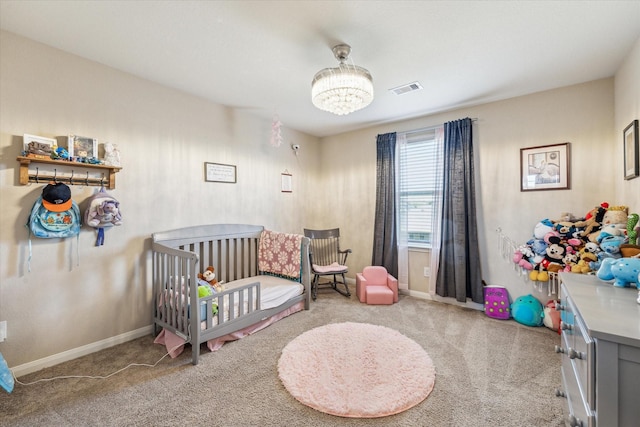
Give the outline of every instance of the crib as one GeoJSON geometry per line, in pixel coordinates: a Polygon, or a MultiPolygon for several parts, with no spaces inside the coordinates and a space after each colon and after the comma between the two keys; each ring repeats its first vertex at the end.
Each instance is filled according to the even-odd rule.
{"type": "Polygon", "coordinates": [[[249,330],[256,325],[266,325],[294,312],[309,309],[311,294],[310,290],[311,282],[309,258],[309,239],[301,235],[280,233],[266,230],[263,226],[239,224],[210,224],[152,233],[152,265],[154,334],[167,331],[179,337],[192,347],[192,364],[197,365],[200,354],[200,345],[240,331],[249,330]],[[202,298],[198,298],[198,275],[209,266],[214,266],[217,280],[223,283],[225,290],[202,298]],[[288,291],[284,297],[270,299],[265,303],[266,292],[272,288],[288,290],[290,285],[298,288],[295,292],[288,291]],[[274,254],[284,255],[287,250],[290,261],[280,264],[274,254]]]}

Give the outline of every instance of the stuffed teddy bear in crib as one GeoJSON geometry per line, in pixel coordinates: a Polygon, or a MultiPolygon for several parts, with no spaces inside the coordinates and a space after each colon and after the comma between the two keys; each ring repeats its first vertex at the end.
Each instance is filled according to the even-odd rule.
{"type": "Polygon", "coordinates": [[[223,292],[224,288],[220,282],[216,279],[215,270],[213,266],[208,266],[204,273],[199,273],[198,278],[206,282],[217,292],[223,292]]]}

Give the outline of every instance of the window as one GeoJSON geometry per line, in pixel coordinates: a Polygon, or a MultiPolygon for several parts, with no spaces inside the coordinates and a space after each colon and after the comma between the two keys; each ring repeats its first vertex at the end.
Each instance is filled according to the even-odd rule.
{"type": "Polygon", "coordinates": [[[397,173],[398,178],[398,222],[399,234],[406,234],[408,245],[414,247],[431,247],[432,238],[433,222],[442,187],[442,138],[443,126],[438,126],[413,132],[399,133],[397,173]]]}

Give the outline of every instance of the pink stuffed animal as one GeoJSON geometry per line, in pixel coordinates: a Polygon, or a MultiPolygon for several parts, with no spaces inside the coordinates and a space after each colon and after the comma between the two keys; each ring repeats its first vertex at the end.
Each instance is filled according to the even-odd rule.
{"type": "Polygon", "coordinates": [[[561,320],[561,316],[559,312],[555,309],[556,301],[554,300],[549,300],[545,305],[543,312],[544,312],[543,322],[546,327],[559,333],[561,333],[560,326],[561,320]]]}

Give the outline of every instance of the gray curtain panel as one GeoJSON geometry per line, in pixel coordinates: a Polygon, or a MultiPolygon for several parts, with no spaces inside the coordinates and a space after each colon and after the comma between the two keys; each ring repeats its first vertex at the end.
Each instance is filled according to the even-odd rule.
{"type": "Polygon", "coordinates": [[[395,191],[395,162],[396,132],[377,136],[376,194],[376,203],[372,265],[385,267],[391,276],[398,277],[398,258],[396,224],[395,191]]]}
{"type": "Polygon", "coordinates": [[[440,260],[436,284],[436,294],[445,297],[452,297],[461,302],[466,302],[467,298],[477,303],[483,303],[483,289],[481,277],[477,231],[474,173],[472,121],[470,118],[444,123],[444,165],[440,260]]]}

